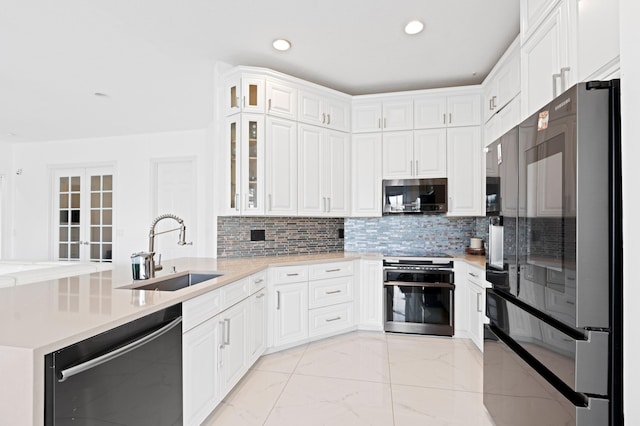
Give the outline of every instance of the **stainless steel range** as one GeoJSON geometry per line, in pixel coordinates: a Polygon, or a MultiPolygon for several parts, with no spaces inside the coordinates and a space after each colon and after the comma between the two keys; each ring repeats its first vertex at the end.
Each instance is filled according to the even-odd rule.
{"type": "Polygon", "coordinates": [[[385,331],[392,332],[453,336],[454,330],[454,266],[450,256],[440,253],[407,252],[403,253],[386,253],[383,262],[383,283],[385,291],[385,320],[384,327],[385,331]]]}

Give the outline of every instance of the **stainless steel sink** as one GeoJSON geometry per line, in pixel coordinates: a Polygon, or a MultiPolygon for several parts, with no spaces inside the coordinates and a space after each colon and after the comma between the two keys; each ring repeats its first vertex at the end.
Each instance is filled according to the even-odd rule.
{"type": "Polygon", "coordinates": [[[178,275],[174,275],[166,277],[154,279],[153,282],[142,284],[138,286],[127,287],[130,289],[143,290],[175,291],[225,275],[221,273],[209,273],[195,272],[193,273],[189,273],[178,275]]]}

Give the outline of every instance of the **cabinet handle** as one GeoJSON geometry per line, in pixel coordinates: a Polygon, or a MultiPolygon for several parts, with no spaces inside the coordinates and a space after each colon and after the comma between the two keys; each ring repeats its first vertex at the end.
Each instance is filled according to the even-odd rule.
{"type": "Polygon", "coordinates": [[[409,161],[410,165],[410,174],[412,177],[414,173],[413,172],[413,161],[411,160],[409,161]]]}
{"type": "Polygon", "coordinates": [[[269,194],[268,197],[268,203],[269,205],[268,210],[271,211],[272,211],[272,194],[269,194]]]}
{"type": "Polygon", "coordinates": [[[225,326],[225,335],[224,345],[226,346],[230,345],[230,319],[226,318],[225,320],[224,318],[225,326]]]}
{"type": "Polygon", "coordinates": [[[381,120],[379,117],[378,122],[378,128],[381,128],[381,120]]]}
{"type": "Polygon", "coordinates": [[[552,82],[553,94],[553,98],[557,97],[558,95],[556,82],[557,80],[557,78],[561,78],[561,74],[559,73],[552,75],[552,82]]]}
{"type": "Polygon", "coordinates": [[[243,96],[243,108],[246,108],[246,96],[243,96]]]}
{"type": "Polygon", "coordinates": [[[276,310],[280,310],[280,291],[276,291],[276,310]]]}
{"type": "Polygon", "coordinates": [[[446,124],[446,114],[447,113],[443,114],[443,124],[446,124]]]}
{"type": "Polygon", "coordinates": [[[298,273],[288,273],[285,275],[290,276],[297,276],[300,274],[298,273]]]}
{"type": "Polygon", "coordinates": [[[331,198],[329,197],[327,197],[327,212],[331,212],[331,198]]]}
{"type": "Polygon", "coordinates": [[[449,113],[449,124],[453,123],[452,122],[452,113],[449,113]]]}
{"type": "Polygon", "coordinates": [[[493,98],[494,97],[490,98],[489,103],[489,110],[493,110],[494,109],[493,106],[493,98]]]}
{"type": "Polygon", "coordinates": [[[237,211],[241,210],[239,208],[239,194],[236,194],[235,197],[235,210],[237,211]]]}
{"type": "Polygon", "coordinates": [[[261,278],[259,279],[254,280],[254,284],[258,284],[264,281],[265,280],[261,278]]]}
{"type": "Polygon", "coordinates": [[[272,105],[272,101],[270,98],[268,101],[268,109],[270,112],[272,105]]]}
{"type": "Polygon", "coordinates": [[[570,71],[570,67],[563,67],[560,69],[561,81],[561,91],[563,92],[568,88],[567,85],[567,80],[565,77],[565,73],[569,73],[570,71]]]}
{"type": "Polygon", "coordinates": [[[387,123],[386,116],[383,120],[383,128],[386,128],[387,127],[387,123]]]}
{"type": "Polygon", "coordinates": [[[323,119],[322,117],[322,123],[325,124],[326,116],[326,115],[324,112],[322,115],[323,119]]]}
{"type": "Polygon", "coordinates": [[[336,294],[341,292],[341,290],[335,290],[333,291],[328,291],[324,293],[328,295],[332,294],[336,294]]]}
{"type": "Polygon", "coordinates": [[[493,105],[493,109],[497,109],[497,96],[494,95],[492,98],[493,105]]]}
{"type": "Polygon", "coordinates": [[[338,317],[327,319],[326,318],[325,322],[331,322],[336,321],[341,319],[341,318],[339,315],[338,317]]]}
{"type": "Polygon", "coordinates": [[[329,125],[331,123],[331,119],[329,118],[331,118],[330,114],[327,114],[327,124],[329,125]]]}
{"type": "Polygon", "coordinates": [[[480,276],[478,275],[480,274],[476,273],[469,272],[469,276],[470,275],[474,277],[477,278],[480,276]]]}
{"type": "Polygon", "coordinates": [[[480,313],[482,312],[481,301],[482,294],[481,293],[477,293],[477,312],[480,313]]]}
{"type": "Polygon", "coordinates": [[[333,269],[325,270],[326,273],[335,272],[337,272],[341,270],[341,268],[335,268],[337,269],[333,269]]]}
{"type": "Polygon", "coordinates": [[[265,295],[264,293],[261,293],[257,295],[256,298],[257,299],[263,298],[265,295]]]}
{"type": "Polygon", "coordinates": [[[219,333],[218,331],[219,337],[219,341],[223,343],[218,344],[218,367],[222,369],[223,363],[222,349],[223,351],[224,349],[224,323],[223,321],[219,321],[219,333]]]}

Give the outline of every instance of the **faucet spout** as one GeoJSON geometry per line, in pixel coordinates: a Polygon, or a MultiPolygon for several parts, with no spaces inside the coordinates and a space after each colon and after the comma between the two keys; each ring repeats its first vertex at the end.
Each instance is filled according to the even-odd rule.
{"type": "Polygon", "coordinates": [[[151,263],[150,274],[152,278],[155,277],[155,271],[162,270],[161,259],[160,254],[157,266],[155,263],[155,236],[174,231],[179,231],[179,238],[178,245],[187,245],[186,238],[186,227],[183,220],[177,216],[172,214],[164,214],[154,219],[150,227],[149,234],[149,252],[151,255],[151,263]],[[174,219],[180,226],[176,228],[160,232],[156,232],[156,226],[162,219],[174,219]]]}

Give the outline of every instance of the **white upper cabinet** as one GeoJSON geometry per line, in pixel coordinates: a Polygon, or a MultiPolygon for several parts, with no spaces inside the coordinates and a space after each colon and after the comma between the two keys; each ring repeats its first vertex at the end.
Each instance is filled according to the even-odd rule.
{"type": "Polygon", "coordinates": [[[266,215],[297,215],[297,167],[298,163],[297,152],[297,122],[273,117],[266,117],[266,151],[265,155],[266,183],[266,215]]]}
{"type": "Polygon", "coordinates": [[[528,39],[531,34],[535,31],[537,26],[544,20],[544,17],[562,0],[520,0],[520,30],[523,40],[528,39]]]}
{"type": "Polygon", "coordinates": [[[467,95],[445,96],[439,95],[425,95],[416,98],[414,102],[415,129],[420,129],[450,127],[481,125],[481,103],[480,96],[475,94],[467,95]]]}
{"type": "Polygon", "coordinates": [[[518,36],[498,62],[484,83],[483,97],[484,103],[484,121],[487,121],[516,97],[520,91],[520,40],[518,36]]]}
{"type": "Polygon", "coordinates": [[[447,134],[446,129],[425,129],[416,131],[407,131],[391,132],[383,134],[383,179],[418,178],[441,178],[446,177],[446,154],[447,134]]]}
{"type": "Polygon", "coordinates": [[[413,177],[413,131],[400,131],[396,132],[391,132],[383,135],[383,164],[382,169],[383,179],[396,179],[409,178],[413,177]]]}
{"type": "Polygon", "coordinates": [[[576,20],[568,15],[574,11],[567,0],[562,0],[535,30],[528,39],[524,40],[521,48],[522,104],[522,113],[525,118],[534,112],[570,87],[576,82],[575,45],[574,29],[569,26],[576,20]]]}
{"type": "Polygon", "coordinates": [[[352,132],[357,133],[387,131],[409,130],[413,129],[413,99],[390,99],[382,101],[376,100],[368,100],[354,101],[352,108],[352,132]]]}
{"type": "Polygon", "coordinates": [[[611,78],[611,74],[619,69],[620,42],[619,37],[619,0],[580,0],[578,4],[578,81],[599,80],[611,78]]]}
{"type": "Polygon", "coordinates": [[[414,170],[416,178],[441,178],[446,176],[447,168],[447,134],[445,129],[427,129],[423,130],[418,130],[414,131],[414,170]]]}
{"type": "Polygon", "coordinates": [[[298,107],[298,121],[343,131],[348,131],[350,127],[350,105],[348,101],[342,100],[335,97],[328,96],[315,92],[301,89],[299,92],[298,107]]]}
{"type": "Polygon", "coordinates": [[[386,101],[382,103],[382,131],[394,131],[412,129],[413,127],[413,99],[405,100],[391,101],[386,101]]]}
{"type": "Polygon", "coordinates": [[[224,174],[224,189],[225,193],[222,198],[221,213],[229,215],[253,215],[264,214],[264,115],[258,114],[240,114],[227,118],[225,127],[224,160],[223,166],[224,174]]]}
{"type": "Polygon", "coordinates": [[[483,181],[481,135],[481,128],[477,127],[463,127],[447,129],[447,170],[449,199],[448,206],[448,216],[482,216],[482,185],[483,181]]]}
{"type": "Polygon", "coordinates": [[[423,96],[415,99],[414,103],[415,129],[430,128],[436,128],[445,127],[447,124],[447,100],[446,96],[423,96]]]}
{"type": "Polygon", "coordinates": [[[382,112],[381,105],[379,102],[365,103],[354,103],[352,106],[352,129],[353,133],[378,132],[382,130],[381,126],[382,112]]]}
{"type": "Polygon", "coordinates": [[[228,79],[225,85],[224,108],[226,115],[231,115],[240,112],[264,113],[265,109],[265,81],[264,77],[249,75],[251,74],[239,74],[228,79]]]}
{"type": "Polygon", "coordinates": [[[266,90],[267,114],[293,120],[297,120],[297,89],[294,85],[274,79],[267,79],[266,84],[266,90]]]}
{"type": "Polygon", "coordinates": [[[352,180],[351,197],[351,203],[352,209],[351,216],[358,217],[380,217],[382,210],[382,135],[379,133],[364,133],[360,134],[354,134],[351,141],[352,151],[352,161],[351,176],[352,180]]]}
{"type": "Polygon", "coordinates": [[[349,191],[350,157],[349,134],[325,129],[312,125],[298,124],[298,131],[299,163],[298,170],[298,211],[299,215],[318,216],[345,216],[349,214],[349,191]]]}

